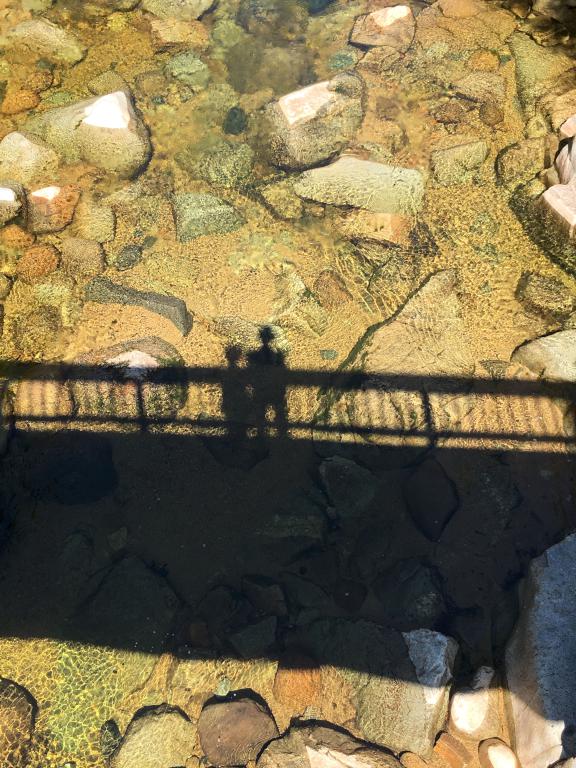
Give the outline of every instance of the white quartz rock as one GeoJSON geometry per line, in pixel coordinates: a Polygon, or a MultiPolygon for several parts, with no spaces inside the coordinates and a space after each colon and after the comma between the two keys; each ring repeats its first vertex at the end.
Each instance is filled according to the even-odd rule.
{"type": "Polygon", "coordinates": [[[123,177],[132,177],[145,166],[151,154],[151,143],[146,128],[136,113],[129,92],[117,91],[70,105],[48,111],[31,120],[29,124],[30,129],[37,133],[69,162],[83,161],[123,177]]]}

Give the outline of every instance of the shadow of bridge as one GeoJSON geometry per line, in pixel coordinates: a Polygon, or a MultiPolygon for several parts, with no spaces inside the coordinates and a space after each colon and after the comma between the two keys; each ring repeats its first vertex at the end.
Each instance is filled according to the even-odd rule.
{"type": "Polygon", "coordinates": [[[457,637],[465,667],[498,661],[517,614],[516,586],[531,559],[575,527],[572,409],[575,388],[561,383],[506,378],[504,370],[489,378],[331,373],[279,367],[265,385],[250,366],[138,368],[7,362],[1,365],[2,416],[7,447],[2,463],[3,548],[0,557],[0,631],[4,637],[44,637],[158,653],[166,649],[183,656],[277,657],[294,645],[323,662],[358,668],[367,662],[352,648],[319,647],[312,627],[323,621],[368,622],[402,631],[426,627],[457,637]]]}

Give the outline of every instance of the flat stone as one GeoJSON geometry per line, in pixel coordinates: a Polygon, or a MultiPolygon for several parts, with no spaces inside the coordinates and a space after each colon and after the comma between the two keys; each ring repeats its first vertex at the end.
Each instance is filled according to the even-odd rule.
{"type": "Polygon", "coordinates": [[[487,143],[483,141],[476,141],[444,149],[432,151],[431,161],[436,181],[445,186],[466,183],[472,180],[477,174],[479,169],[486,159],[489,149],[487,143]]]}
{"type": "Polygon", "coordinates": [[[507,42],[512,52],[516,66],[516,78],[519,98],[521,103],[528,115],[533,114],[535,104],[542,96],[551,92],[557,87],[558,83],[564,75],[574,68],[574,60],[566,54],[559,52],[556,47],[547,48],[540,45],[527,34],[520,32],[514,32],[507,42]]]}
{"type": "Polygon", "coordinates": [[[162,19],[172,19],[178,21],[191,21],[199,18],[215,4],[215,0],[142,0],[142,8],[146,11],[162,19]]]}
{"type": "Polygon", "coordinates": [[[210,194],[192,193],[181,193],[174,196],[173,201],[175,216],[177,237],[180,242],[186,243],[200,236],[229,233],[235,231],[243,226],[245,222],[241,215],[233,206],[210,194]]]}
{"type": "Polygon", "coordinates": [[[414,228],[414,221],[412,217],[400,214],[382,213],[377,213],[361,210],[353,210],[338,218],[334,223],[338,231],[345,237],[355,240],[365,240],[380,243],[397,245],[403,247],[411,247],[411,235],[414,228]]]}
{"type": "Polygon", "coordinates": [[[10,48],[17,48],[24,52],[46,58],[56,62],[67,64],[75,64],[83,59],[87,50],[73,34],[44,18],[36,18],[22,22],[11,29],[6,37],[10,48]]]}
{"type": "Polygon", "coordinates": [[[330,165],[304,172],[294,184],[295,191],[303,198],[334,205],[350,206],[380,213],[388,213],[413,214],[421,209],[424,193],[424,179],[419,171],[360,159],[350,156],[344,156],[330,165]]]}
{"type": "MultiPolygon", "coordinates": [[[[576,701],[573,668],[576,652],[574,630],[576,619],[576,594],[574,587],[576,560],[576,535],[571,535],[549,549],[541,556],[533,560],[522,589],[520,618],[506,650],[506,678],[513,731],[513,744],[520,764],[525,768],[546,768],[565,756],[564,748],[566,735],[576,729],[576,701]]],[[[492,768],[497,764],[488,756],[489,746],[485,744],[480,747],[490,761],[484,762],[485,768],[492,768]]],[[[508,752],[503,750],[502,766],[516,768],[508,752]]],[[[573,351],[576,336],[572,334],[570,347],[572,360],[567,363],[575,368],[573,351]]]]}
{"type": "Polygon", "coordinates": [[[344,148],[355,135],[360,126],[363,115],[362,101],[363,81],[356,75],[345,73],[327,81],[316,83],[284,96],[266,107],[263,112],[264,139],[271,162],[275,165],[294,170],[307,168],[329,159],[344,148]]]}
{"type": "Polygon", "coordinates": [[[576,360],[574,356],[574,352],[576,341],[576,330],[565,330],[527,342],[517,348],[512,356],[512,361],[524,365],[539,376],[549,379],[571,382],[576,382],[576,360]]]}
{"type": "Polygon", "coordinates": [[[252,698],[231,696],[230,700],[210,703],[204,707],[198,720],[198,735],[203,752],[211,765],[224,767],[243,765],[256,758],[264,746],[280,734],[272,717],[264,707],[252,698]]]}
{"type": "Polygon", "coordinates": [[[379,46],[387,47],[399,52],[406,52],[414,39],[415,27],[415,20],[411,8],[407,5],[397,5],[379,9],[359,17],[356,21],[350,36],[350,40],[353,44],[370,47],[379,46]]]}
{"type": "Polygon", "coordinates": [[[123,178],[130,178],[142,170],[149,160],[152,150],[147,129],[136,113],[130,94],[122,90],[43,112],[29,121],[28,126],[32,132],[37,134],[58,152],[69,163],[85,162],[114,173],[123,178]]]}
{"type": "Polygon", "coordinates": [[[263,752],[257,762],[258,768],[400,768],[400,762],[389,753],[361,742],[344,731],[316,725],[298,725],[291,728],[283,737],[272,742],[263,752]]]}
{"type": "Polygon", "coordinates": [[[59,158],[55,151],[39,138],[31,134],[19,132],[13,132],[6,135],[0,143],[0,179],[11,179],[25,186],[46,181],[52,181],[59,168],[59,158]]]}
{"type": "Polygon", "coordinates": [[[184,766],[194,753],[196,738],[196,728],[180,710],[164,705],[146,708],[142,713],[138,713],[131,721],[121,742],[110,761],[110,768],[168,768],[172,766],[184,766]]]}
{"type": "Polygon", "coordinates": [[[150,292],[141,291],[118,284],[104,277],[96,277],[86,286],[85,293],[86,300],[99,303],[137,306],[160,315],[170,320],[183,335],[187,335],[192,327],[192,316],[187,309],[185,302],[177,297],[150,292]]]}

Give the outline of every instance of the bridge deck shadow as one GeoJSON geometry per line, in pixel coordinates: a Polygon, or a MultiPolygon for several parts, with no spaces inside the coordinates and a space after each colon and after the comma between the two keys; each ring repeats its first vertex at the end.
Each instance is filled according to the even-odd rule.
{"type": "Polygon", "coordinates": [[[497,662],[516,615],[515,588],[531,559],[574,527],[572,436],[565,431],[573,393],[567,386],[541,382],[435,377],[332,375],[321,372],[283,371],[281,385],[286,411],[280,423],[262,426],[249,410],[228,403],[222,415],[223,388],[255,386],[249,375],[213,369],[172,369],[123,372],[119,369],[11,364],[3,368],[4,418],[11,435],[2,465],[2,506],[5,542],[0,557],[0,631],[4,637],[43,637],[157,653],[167,649],[182,655],[278,656],[295,643],[323,663],[355,668],[365,663],[352,648],[317,649],[310,628],[321,619],[367,621],[404,631],[424,626],[452,634],[460,643],[464,665],[497,662]],[[264,605],[245,584],[281,585],[282,606],[264,605]],[[272,617],[273,629],[249,646],[240,642],[242,631],[272,617]],[[486,404],[499,402],[500,422],[486,404]],[[381,412],[374,406],[373,395],[383,399],[381,412]],[[477,403],[491,416],[483,422],[477,403]],[[432,516],[447,513],[439,525],[432,516]],[[203,626],[202,638],[190,628],[203,626]]]}

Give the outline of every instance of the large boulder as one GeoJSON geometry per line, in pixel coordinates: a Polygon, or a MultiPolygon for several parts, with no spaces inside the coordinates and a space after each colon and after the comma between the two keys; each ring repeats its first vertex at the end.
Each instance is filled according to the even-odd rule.
{"type": "Polygon", "coordinates": [[[576,340],[576,330],[563,330],[528,342],[518,348],[512,356],[512,360],[523,365],[528,368],[539,376],[549,379],[572,382],[576,382],[576,361],[574,355],[576,340]]]}
{"type": "Polygon", "coordinates": [[[292,728],[280,739],[274,741],[265,748],[257,763],[258,768],[352,768],[401,768],[400,762],[386,751],[370,746],[342,731],[318,725],[303,724],[292,728]]]}
{"type": "Polygon", "coordinates": [[[423,629],[403,633],[364,621],[350,621],[339,619],[322,619],[296,631],[291,639],[294,644],[321,661],[324,684],[319,713],[321,718],[346,727],[357,737],[397,753],[411,751],[425,758],[431,755],[437,734],[443,727],[447,713],[450,683],[458,646],[453,639],[431,630],[423,629]]]}
{"type": "Polygon", "coordinates": [[[514,745],[522,768],[546,768],[566,756],[565,750],[571,750],[571,740],[576,729],[576,696],[574,670],[576,662],[576,644],[574,632],[576,621],[576,594],[574,587],[576,576],[576,535],[571,535],[533,561],[522,589],[522,608],[520,618],[506,651],[506,675],[514,745]]]}
{"type": "Polygon", "coordinates": [[[363,82],[357,75],[347,73],[336,77],[330,81],[316,83],[284,96],[264,109],[265,140],[269,157],[273,164],[288,169],[304,169],[318,164],[334,156],[353,138],[361,123],[363,114],[362,104],[363,82]]]}
{"type": "Polygon", "coordinates": [[[125,91],[117,91],[66,106],[49,110],[31,119],[28,126],[31,132],[38,135],[52,147],[69,163],[85,162],[124,178],[132,177],[142,170],[149,160],[152,149],[147,129],[135,110],[131,95],[125,91]]]}

